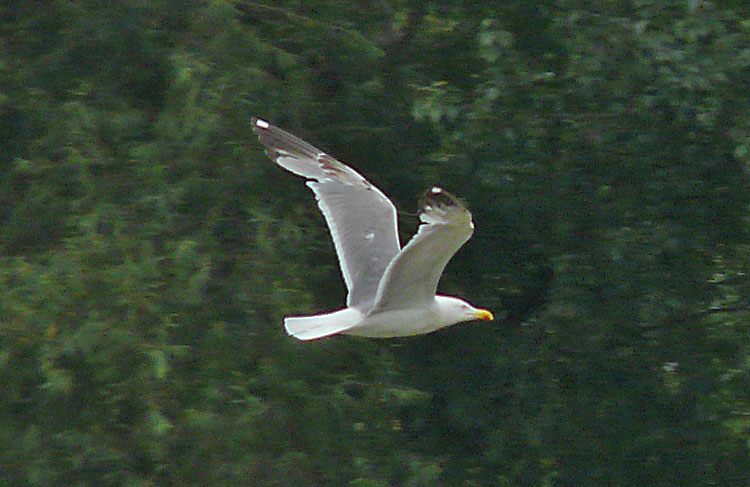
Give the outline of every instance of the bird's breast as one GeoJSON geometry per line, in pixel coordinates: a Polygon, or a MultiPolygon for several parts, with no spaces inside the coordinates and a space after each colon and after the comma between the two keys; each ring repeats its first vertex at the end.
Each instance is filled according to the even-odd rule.
{"type": "Polygon", "coordinates": [[[389,310],[364,316],[359,324],[344,333],[350,335],[377,338],[386,338],[418,335],[432,332],[444,326],[439,321],[436,306],[432,303],[427,306],[394,310],[389,310]]]}

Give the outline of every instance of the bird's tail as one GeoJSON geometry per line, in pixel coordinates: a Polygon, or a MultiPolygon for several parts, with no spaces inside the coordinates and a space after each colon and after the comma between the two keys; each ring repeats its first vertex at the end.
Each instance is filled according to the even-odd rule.
{"type": "Polygon", "coordinates": [[[337,334],[350,329],[358,324],[362,320],[362,315],[359,311],[349,308],[334,312],[318,315],[302,317],[287,317],[284,321],[285,328],[288,334],[302,340],[311,340],[325,337],[337,334]]]}

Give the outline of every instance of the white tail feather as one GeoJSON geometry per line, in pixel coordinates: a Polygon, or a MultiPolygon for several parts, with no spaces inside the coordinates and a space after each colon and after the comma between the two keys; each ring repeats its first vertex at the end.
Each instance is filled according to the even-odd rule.
{"type": "Polygon", "coordinates": [[[288,334],[302,340],[311,340],[337,334],[350,329],[358,324],[362,320],[362,315],[359,311],[349,308],[334,312],[318,315],[303,317],[291,317],[285,318],[284,322],[285,328],[288,334]]]}

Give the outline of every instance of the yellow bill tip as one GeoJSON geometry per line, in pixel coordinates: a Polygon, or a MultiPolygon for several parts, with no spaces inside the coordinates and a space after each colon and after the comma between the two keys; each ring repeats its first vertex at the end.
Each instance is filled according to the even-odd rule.
{"type": "Polygon", "coordinates": [[[483,309],[479,309],[475,314],[475,319],[479,320],[486,321],[494,320],[494,317],[492,313],[488,310],[483,309]]]}

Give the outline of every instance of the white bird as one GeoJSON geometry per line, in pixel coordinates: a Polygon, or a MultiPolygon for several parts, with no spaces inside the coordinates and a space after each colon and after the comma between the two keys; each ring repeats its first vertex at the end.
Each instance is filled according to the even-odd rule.
{"type": "Polygon", "coordinates": [[[317,148],[263,120],[253,118],[254,129],[269,156],[282,168],[307,179],[328,225],[348,291],[347,307],[338,311],[313,316],[285,317],[284,323],[287,333],[301,340],[310,340],[338,334],[383,338],[425,334],[463,321],[495,319],[490,311],[476,308],[460,298],[436,295],[438,282],[448,261],[471,236],[474,228],[470,212],[458,199],[438,187],[431,188],[420,201],[419,216],[422,223],[417,232],[404,248],[400,249],[395,206],[381,191],[355,171],[317,148]]]}

